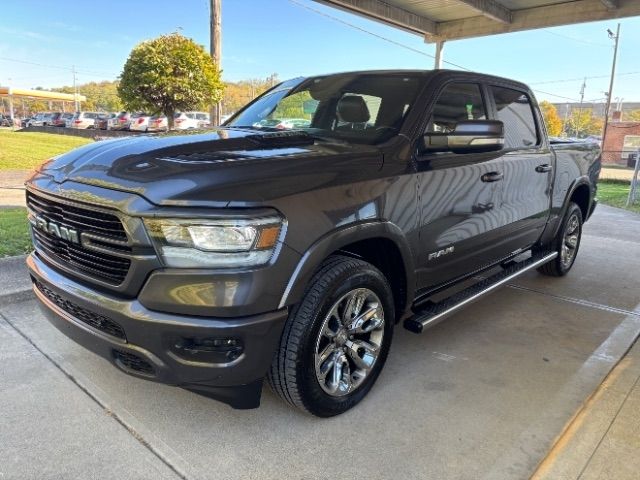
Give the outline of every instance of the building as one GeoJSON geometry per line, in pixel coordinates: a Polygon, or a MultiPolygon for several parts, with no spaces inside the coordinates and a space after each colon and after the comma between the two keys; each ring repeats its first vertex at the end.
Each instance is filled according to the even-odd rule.
{"type": "Polygon", "coordinates": [[[605,140],[603,147],[602,159],[603,163],[616,164],[630,166],[635,165],[629,158],[629,153],[640,151],[640,122],[615,121],[617,116],[619,119],[619,112],[614,112],[612,121],[609,123],[605,140]]]}

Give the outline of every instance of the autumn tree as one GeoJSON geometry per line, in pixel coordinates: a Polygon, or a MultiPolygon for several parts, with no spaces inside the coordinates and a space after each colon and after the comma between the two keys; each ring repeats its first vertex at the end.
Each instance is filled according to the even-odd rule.
{"type": "Polygon", "coordinates": [[[604,124],[603,118],[595,116],[592,108],[577,108],[572,110],[571,114],[567,117],[567,131],[575,135],[576,137],[592,135],[602,135],[604,124]]]}
{"type": "Polygon", "coordinates": [[[169,128],[173,127],[174,116],[175,112],[197,109],[216,103],[222,98],[224,86],[220,79],[220,71],[204,47],[177,33],[173,33],[140,43],[132,50],[121,74],[118,92],[126,108],[131,111],[145,111],[151,113],[163,113],[168,119],[169,128]]]}
{"type": "Polygon", "coordinates": [[[640,122],[640,110],[636,109],[628,112],[623,113],[622,117],[623,121],[627,121],[640,122]]]}
{"type": "MultiPolygon", "coordinates": [[[[100,82],[91,82],[84,84],[77,85],[78,94],[86,96],[86,101],[82,103],[83,110],[94,111],[119,111],[124,107],[118,93],[118,81],[102,81],[100,82]]],[[[54,88],[53,91],[71,94],[75,92],[73,86],[65,86],[60,88],[54,88]]]]}
{"type": "Polygon", "coordinates": [[[262,79],[256,79],[244,80],[236,82],[226,82],[224,94],[222,101],[222,109],[225,114],[229,114],[234,113],[256,97],[275,85],[279,82],[278,75],[274,73],[266,78],[262,79]]]}
{"type": "Polygon", "coordinates": [[[549,136],[553,136],[556,137],[561,135],[563,128],[563,123],[559,115],[555,106],[547,101],[542,101],[540,104],[540,108],[542,112],[549,136]]]}

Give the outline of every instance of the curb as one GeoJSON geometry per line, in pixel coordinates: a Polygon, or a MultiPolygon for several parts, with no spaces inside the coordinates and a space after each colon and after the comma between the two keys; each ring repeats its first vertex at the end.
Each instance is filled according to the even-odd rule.
{"type": "Polygon", "coordinates": [[[22,290],[18,290],[7,294],[0,295],[0,306],[15,303],[17,303],[29,300],[35,299],[33,291],[31,287],[22,290]]]}
{"type": "Polygon", "coordinates": [[[25,263],[26,255],[19,255],[8,257],[0,258],[0,296],[0,306],[24,301],[33,299],[34,296],[25,263]],[[3,275],[6,270],[7,274],[3,275]]]}

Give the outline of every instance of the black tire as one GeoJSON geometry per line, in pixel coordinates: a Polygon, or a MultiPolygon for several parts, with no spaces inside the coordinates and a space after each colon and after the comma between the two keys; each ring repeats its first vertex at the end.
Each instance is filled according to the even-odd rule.
{"type": "Polygon", "coordinates": [[[575,262],[578,252],[580,244],[583,224],[582,212],[579,206],[572,202],[569,205],[561,226],[557,235],[550,246],[550,251],[558,251],[558,256],[553,260],[539,267],[538,271],[543,274],[549,276],[560,277],[566,275],[570,270],[575,262]],[[568,236],[574,236],[575,234],[576,239],[572,254],[569,261],[563,254],[563,248],[570,248],[566,244],[568,236]]]}
{"type": "MultiPolygon", "coordinates": [[[[395,318],[393,295],[387,279],[376,267],[362,260],[344,256],[331,256],[324,262],[310,282],[302,301],[292,308],[267,377],[269,384],[274,392],[289,404],[319,417],[331,417],[342,413],[353,407],[363,399],[372,387],[384,365],[391,343],[395,318]],[[376,359],[359,384],[351,391],[341,396],[333,396],[324,390],[317,375],[316,350],[321,335],[320,330],[323,325],[328,327],[327,320],[336,305],[353,291],[368,291],[374,293],[382,307],[384,323],[375,331],[382,336],[376,359]]],[[[345,378],[356,378],[357,369],[351,376],[349,368],[345,378]]]]}

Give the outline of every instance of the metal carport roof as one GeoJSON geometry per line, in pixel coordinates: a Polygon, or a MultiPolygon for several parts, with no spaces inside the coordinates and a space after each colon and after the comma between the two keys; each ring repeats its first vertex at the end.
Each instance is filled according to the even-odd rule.
{"type": "Polygon", "coordinates": [[[540,28],[634,16],[640,15],[640,0],[445,0],[314,0],[320,3],[335,7],[423,36],[426,42],[439,42],[540,28]]]}

